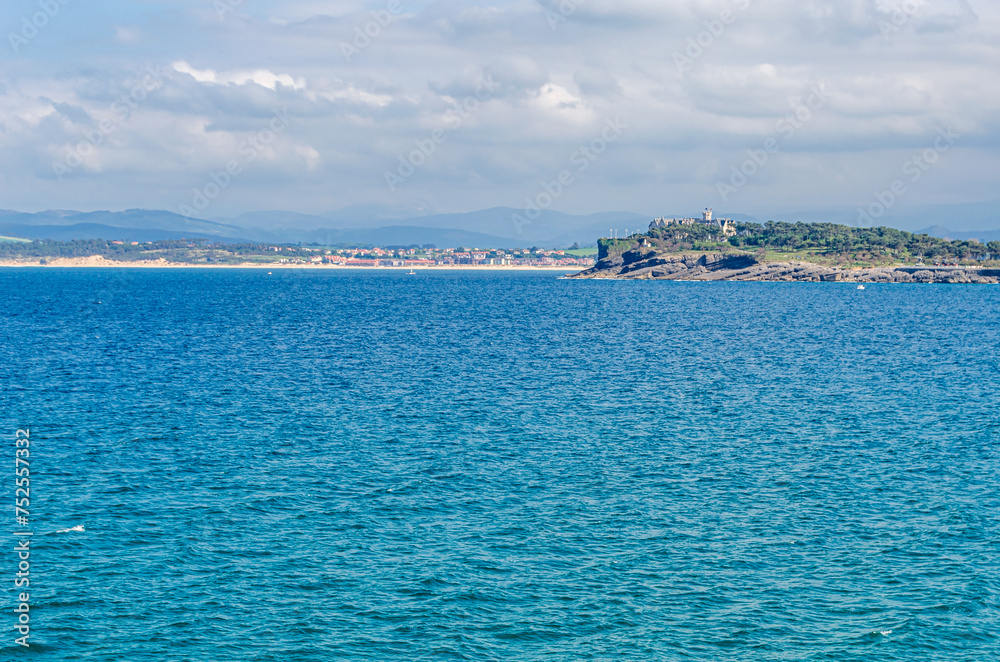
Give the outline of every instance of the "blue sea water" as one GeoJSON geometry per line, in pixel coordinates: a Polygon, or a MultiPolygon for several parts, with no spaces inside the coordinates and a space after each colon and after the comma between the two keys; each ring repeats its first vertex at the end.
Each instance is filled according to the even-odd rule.
{"type": "Polygon", "coordinates": [[[501,660],[991,660],[1000,658],[1000,328],[1000,288],[981,286],[799,284],[566,281],[550,273],[326,271],[0,269],[3,453],[6,551],[0,552],[2,659],[126,661],[501,660]],[[15,646],[14,439],[18,427],[31,427],[31,648],[15,646]]]}

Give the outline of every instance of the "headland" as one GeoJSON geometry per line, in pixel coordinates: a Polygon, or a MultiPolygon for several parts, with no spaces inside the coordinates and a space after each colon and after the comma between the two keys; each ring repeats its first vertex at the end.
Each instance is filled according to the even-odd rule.
{"type": "Polygon", "coordinates": [[[644,280],[850,282],[862,283],[961,283],[1000,284],[1000,242],[953,241],[883,227],[865,228],[819,223],[738,223],[728,219],[714,219],[710,209],[706,209],[701,219],[654,219],[647,233],[621,238],[603,238],[598,241],[599,253],[596,265],[570,277],[577,278],[644,280]]]}

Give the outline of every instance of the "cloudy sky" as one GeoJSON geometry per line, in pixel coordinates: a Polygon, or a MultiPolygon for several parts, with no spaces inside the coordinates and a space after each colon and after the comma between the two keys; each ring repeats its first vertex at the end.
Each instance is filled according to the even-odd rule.
{"type": "Polygon", "coordinates": [[[618,209],[648,214],[694,212],[703,207],[755,214],[830,207],[877,208],[877,191],[888,207],[1000,199],[1000,5],[993,0],[445,0],[4,0],[0,15],[5,37],[0,52],[0,207],[23,210],[159,208],[216,217],[276,208],[314,214],[364,202],[446,212],[534,203],[575,214],[618,209]]]}

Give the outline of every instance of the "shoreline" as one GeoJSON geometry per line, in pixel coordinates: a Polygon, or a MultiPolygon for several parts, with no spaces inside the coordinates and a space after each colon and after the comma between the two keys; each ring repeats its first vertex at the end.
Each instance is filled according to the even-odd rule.
{"type": "Polygon", "coordinates": [[[466,270],[489,271],[545,271],[578,272],[588,268],[581,265],[564,266],[560,265],[545,266],[531,265],[444,265],[398,266],[371,267],[367,266],[351,266],[332,264],[271,264],[249,263],[227,264],[194,264],[170,262],[165,260],[141,261],[118,261],[105,259],[101,256],[92,256],[85,258],[58,258],[46,259],[46,264],[41,264],[38,260],[30,261],[20,261],[4,260],[0,261],[0,268],[36,268],[40,269],[55,268],[132,268],[148,269],[152,268],[175,269],[245,269],[343,271],[357,270],[376,271],[433,271],[466,270]]]}

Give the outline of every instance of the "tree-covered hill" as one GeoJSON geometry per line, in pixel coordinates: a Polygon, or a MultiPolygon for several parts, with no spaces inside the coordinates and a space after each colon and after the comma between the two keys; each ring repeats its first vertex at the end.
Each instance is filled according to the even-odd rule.
{"type": "Polygon", "coordinates": [[[861,228],[825,223],[782,223],[769,222],[763,225],[743,224],[737,227],[737,236],[729,237],[728,244],[737,247],[766,248],[797,250],[817,250],[826,254],[863,253],[890,255],[905,255],[927,259],[976,260],[988,253],[994,256],[1000,253],[1000,240],[984,244],[970,240],[951,241],[922,234],[917,234],[886,227],[861,228]]]}
{"type": "Polygon", "coordinates": [[[859,263],[882,264],[904,262],[927,262],[980,263],[1000,261],[1000,240],[985,244],[971,240],[952,241],[885,227],[862,228],[828,223],[791,223],[770,221],[764,224],[738,223],[734,225],[735,233],[727,237],[720,228],[702,224],[665,226],[625,239],[601,239],[599,245],[601,258],[634,249],[637,245],[648,251],[664,252],[703,251],[740,251],[758,254],[781,253],[795,253],[799,258],[834,263],[859,263]]]}

